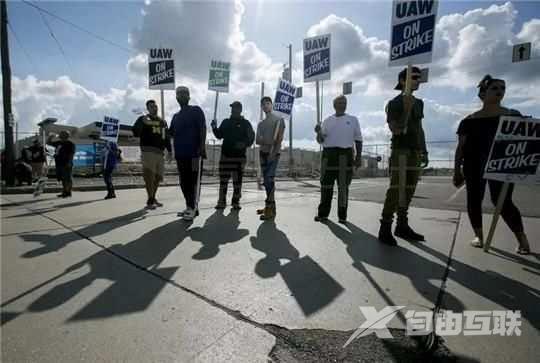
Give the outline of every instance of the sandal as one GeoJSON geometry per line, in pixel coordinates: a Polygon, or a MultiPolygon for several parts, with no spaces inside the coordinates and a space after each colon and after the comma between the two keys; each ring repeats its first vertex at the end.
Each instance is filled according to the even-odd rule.
{"type": "Polygon", "coordinates": [[[476,248],[483,248],[483,242],[480,238],[476,237],[471,241],[470,245],[476,248]]]}

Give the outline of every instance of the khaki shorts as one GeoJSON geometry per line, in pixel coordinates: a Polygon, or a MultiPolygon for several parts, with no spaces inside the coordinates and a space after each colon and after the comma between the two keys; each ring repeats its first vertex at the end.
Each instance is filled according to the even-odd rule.
{"type": "Polygon", "coordinates": [[[142,154],[142,158],[143,172],[150,173],[155,175],[159,175],[162,179],[164,172],[164,156],[162,152],[160,153],[148,151],[140,153],[142,154]]]}

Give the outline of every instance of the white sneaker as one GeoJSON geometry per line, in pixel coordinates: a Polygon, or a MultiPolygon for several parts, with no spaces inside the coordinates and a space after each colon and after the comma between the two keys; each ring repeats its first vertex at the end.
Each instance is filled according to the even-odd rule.
{"type": "Polygon", "coordinates": [[[194,209],[188,208],[186,212],[183,215],[183,220],[187,221],[191,221],[195,218],[196,212],[194,209]]]}
{"type": "Polygon", "coordinates": [[[41,178],[37,181],[33,196],[36,197],[42,194],[44,190],[46,182],[47,181],[43,178],[41,178]]]}
{"type": "Polygon", "coordinates": [[[177,213],[177,216],[180,217],[184,216],[184,215],[188,210],[188,208],[184,209],[184,210],[177,213]]]}
{"type": "Polygon", "coordinates": [[[471,242],[471,246],[475,247],[476,248],[483,248],[483,242],[479,237],[475,237],[471,242]]]}

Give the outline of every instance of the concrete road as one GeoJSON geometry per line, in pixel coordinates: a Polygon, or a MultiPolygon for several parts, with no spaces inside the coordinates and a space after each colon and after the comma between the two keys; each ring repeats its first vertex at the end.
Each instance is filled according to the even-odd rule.
{"type": "MultiPolygon", "coordinates": [[[[185,208],[178,187],[161,188],[159,198],[166,206],[152,211],[144,211],[145,195],[142,189],[120,190],[117,199],[104,202],[102,192],[78,192],[70,199],[59,199],[45,193],[36,201],[29,195],[2,195],[1,251],[2,273],[2,360],[6,362],[38,361],[43,362],[103,361],[215,362],[320,361],[422,361],[403,334],[404,322],[398,315],[390,323],[395,339],[376,339],[374,335],[358,338],[346,350],[340,347],[365,320],[359,306],[371,306],[378,311],[389,305],[405,306],[404,310],[429,311],[437,299],[454,235],[456,242],[442,308],[459,312],[466,310],[519,310],[521,314],[520,336],[474,335],[459,334],[443,337],[449,352],[439,352],[434,361],[503,362],[535,362],[538,356],[536,348],[540,342],[540,255],[517,256],[512,234],[503,223],[498,227],[491,254],[468,246],[472,233],[465,214],[445,207],[411,209],[411,224],[427,235],[426,243],[410,243],[400,239],[398,248],[383,247],[376,239],[381,203],[355,200],[364,195],[384,194],[384,181],[361,180],[354,183],[348,225],[337,224],[334,214],[328,224],[313,223],[318,197],[315,182],[283,182],[278,185],[277,202],[278,216],[274,222],[259,222],[254,210],[262,204],[265,196],[252,183],[245,186],[242,211],[215,212],[216,186],[203,186],[200,217],[188,224],[178,219],[175,212],[185,208]]],[[[540,218],[525,217],[525,225],[535,252],[540,249],[540,218]]],[[[420,185],[418,195],[438,188],[430,183],[420,185]]]]}

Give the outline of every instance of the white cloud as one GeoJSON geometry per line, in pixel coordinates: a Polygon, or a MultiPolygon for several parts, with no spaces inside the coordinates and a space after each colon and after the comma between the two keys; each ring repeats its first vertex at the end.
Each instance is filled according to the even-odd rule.
{"type": "Polygon", "coordinates": [[[151,97],[151,92],[144,88],[135,88],[130,85],[125,89],[118,89],[112,88],[108,91],[100,94],[72,81],[68,76],[62,76],[54,80],[39,80],[31,74],[25,78],[12,77],[13,96],[12,101],[13,113],[19,124],[19,131],[24,132],[36,131],[37,123],[48,117],[58,117],[59,122],[77,126],[82,126],[94,121],[101,121],[105,115],[119,118],[124,124],[133,124],[135,117],[131,110],[138,107],[144,106],[144,100],[151,97]]]}
{"type": "MultiPolygon", "coordinates": [[[[131,109],[144,107],[144,100],[151,98],[159,100],[159,92],[147,90],[147,51],[153,47],[170,47],[175,49],[177,83],[190,86],[193,103],[201,105],[209,121],[213,115],[214,93],[207,90],[208,68],[211,58],[232,62],[230,94],[220,94],[219,120],[229,115],[229,103],[238,98],[244,105],[244,115],[255,124],[259,116],[260,81],[264,81],[266,85],[265,95],[272,95],[283,65],[260,49],[255,41],[248,40],[242,29],[245,6],[240,0],[233,2],[145,2],[142,26],[129,34],[130,44],[139,52],[125,64],[130,83],[123,89],[111,89],[102,93],[98,93],[72,81],[69,77],[63,76],[53,80],[40,80],[33,76],[13,80],[15,113],[29,131],[35,129],[35,124],[46,117],[56,117],[74,125],[83,125],[107,115],[119,117],[123,123],[131,124],[135,118],[131,109]]],[[[515,33],[516,12],[511,2],[440,17],[437,27],[434,61],[430,66],[430,83],[422,86],[421,94],[425,96],[425,127],[428,140],[453,140],[458,121],[480,105],[473,88],[485,73],[507,79],[508,88],[506,99],[508,105],[529,114],[538,114],[540,101],[540,67],[536,61],[511,64],[511,45],[520,42],[531,41],[535,49],[540,49],[540,19],[533,19],[527,22],[515,33]],[[470,104],[462,98],[464,94],[471,94],[470,104]]],[[[349,97],[349,111],[360,118],[366,143],[388,143],[389,135],[383,110],[387,100],[397,94],[393,89],[399,68],[388,68],[388,41],[370,36],[367,31],[347,18],[331,14],[309,28],[305,36],[327,33],[332,33],[332,82],[324,82],[325,98],[323,118],[331,113],[331,98],[341,92],[341,82],[353,81],[354,94],[349,97]]],[[[294,135],[297,145],[315,145],[313,128],[315,123],[314,84],[304,84],[304,97],[296,102],[294,117],[294,135]]],[[[168,120],[178,108],[173,91],[165,91],[165,113],[168,120]]],[[[302,52],[294,54],[293,78],[298,85],[302,83],[302,52]]]]}

